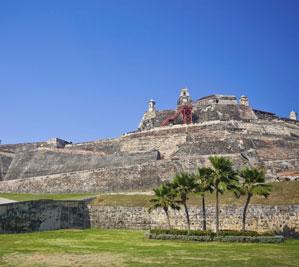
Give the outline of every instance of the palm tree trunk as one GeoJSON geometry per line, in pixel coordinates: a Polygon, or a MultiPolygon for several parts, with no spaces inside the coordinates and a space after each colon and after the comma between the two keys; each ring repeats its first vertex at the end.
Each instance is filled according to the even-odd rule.
{"type": "Polygon", "coordinates": [[[190,221],[188,209],[186,202],[183,203],[183,204],[185,211],[187,222],[187,226],[189,232],[190,230],[190,221]]]}
{"type": "Polygon", "coordinates": [[[168,209],[164,209],[167,219],[168,227],[170,230],[171,228],[170,220],[169,216],[168,209]]]}
{"type": "Polygon", "coordinates": [[[205,201],[205,197],[203,193],[202,198],[202,204],[203,218],[203,228],[202,228],[205,232],[206,230],[206,216],[205,201]]]}
{"type": "Polygon", "coordinates": [[[247,197],[243,212],[242,225],[242,231],[245,231],[246,219],[247,210],[250,200],[252,196],[250,193],[247,195],[247,197]]]}
{"type": "Polygon", "coordinates": [[[219,193],[218,184],[216,187],[216,232],[218,235],[219,229],[219,193]]]}

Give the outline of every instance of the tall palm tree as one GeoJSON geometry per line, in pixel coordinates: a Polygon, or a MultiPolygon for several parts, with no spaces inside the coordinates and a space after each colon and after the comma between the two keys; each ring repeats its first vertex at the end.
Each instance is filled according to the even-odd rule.
{"type": "Polygon", "coordinates": [[[150,212],[155,209],[162,208],[164,211],[166,216],[169,229],[171,228],[170,220],[169,215],[169,208],[179,210],[180,208],[176,203],[175,199],[176,195],[176,193],[173,189],[171,184],[170,183],[166,183],[161,185],[153,190],[155,194],[155,198],[154,198],[150,200],[151,204],[150,208],[147,210],[150,212]]]}
{"type": "Polygon", "coordinates": [[[200,167],[202,168],[197,168],[197,169],[194,175],[196,182],[195,192],[199,194],[201,197],[201,204],[203,213],[202,222],[203,228],[201,229],[205,230],[207,229],[206,224],[206,216],[205,197],[205,192],[209,191],[211,194],[213,191],[212,180],[212,176],[213,170],[210,168],[204,167],[200,167]]]}
{"type": "Polygon", "coordinates": [[[263,196],[267,198],[269,195],[271,191],[271,185],[267,184],[265,184],[265,171],[261,169],[250,167],[246,167],[239,172],[239,174],[242,180],[241,181],[241,194],[246,195],[246,200],[243,211],[242,224],[242,231],[245,231],[246,219],[247,211],[249,203],[253,195],[259,195],[263,196]]]}
{"type": "Polygon", "coordinates": [[[176,191],[180,199],[179,202],[183,205],[185,212],[187,224],[188,232],[190,229],[190,220],[188,208],[187,203],[188,198],[188,194],[194,190],[195,186],[195,180],[193,175],[186,173],[178,173],[180,174],[176,174],[173,180],[173,187],[176,191]]]}
{"type": "Polygon", "coordinates": [[[212,174],[212,182],[214,189],[216,193],[216,233],[220,232],[219,231],[219,193],[221,194],[226,190],[233,190],[237,195],[238,191],[238,178],[235,171],[233,169],[231,160],[222,156],[211,156],[210,155],[209,160],[212,166],[213,173],[212,174]]]}

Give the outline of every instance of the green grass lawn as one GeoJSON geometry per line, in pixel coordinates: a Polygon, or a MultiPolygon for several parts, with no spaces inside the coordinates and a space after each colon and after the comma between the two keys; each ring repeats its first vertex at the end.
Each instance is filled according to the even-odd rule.
{"type": "Polygon", "coordinates": [[[96,194],[83,193],[79,193],[59,194],[36,194],[18,193],[0,193],[0,197],[18,201],[27,201],[31,200],[48,199],[63,200],[67,200],[82,199],[94,196],[96,196],[96,194]]]}
{"type": "Polygon", "coordinates": [[[47,232],[41,232],[26,234],[18,234],[0,235],[0,266],[52,266],[140,266],[207,266],[211,267],[232,266],[252,267],[259,266],[267,267],[298,266],[299,258],[299,240],[288,240],[284,243],[280,244],[263,244],[221,243],[214,242],[208,243],[199,243],[195,242],[150,240],[146,239],[143,231],[89,229],[87,230],[63,230],[47,232]]]}
{"type": "MultiPolygon", "coordinates": [[[[281,205],[288,204],[299,204],[299,181],[290,181],[288,182],[280,182],[272,183],[272,191],[269,197],[266,199],[260,196],[254,196],[249,204],[281,205]]],[[[93,201],[92,205],[113,206],[118,206],[141,207],[150,207],[150,200],[154,196],[144,195],[125,195],[117,194],[115,195],[101,195],[97,196],[97,199],[93,201]]],[[[245,197],[241,197],[240,199],[236,199],[232,192],[226,192],[220,196],[220,202],[225,205],[230,204],[234,204],[240,206],[244,205],[245,201],[245,197]]],[[[200,201],[199,196],[195,195],[190,195],[189,204],[191,206],[196,206],[200,205],[200,201]]],[[[206,205],[215,205],[215,195],[207,193],[206,196],[206,205]]]]}

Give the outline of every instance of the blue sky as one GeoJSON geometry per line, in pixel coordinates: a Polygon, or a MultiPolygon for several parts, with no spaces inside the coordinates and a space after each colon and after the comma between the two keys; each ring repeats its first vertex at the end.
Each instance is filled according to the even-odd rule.
{"type": "Polygon", "coordinates": [[[80,0],[42,0],[33,1],[0,0],[0,112],[1,116],[0,137],[3,143],[29,142],[49,139],[55,136],[76,142],[119,136],[123,133],[136,129],[146,107],[148,99],[155,98],[159,109],[174,108],[180,88],[189,87],[193,100],[212,93],[232,94],[238,96],[248,94],[252,107],[274,112],[281,116],[288,116],[291,109],[299,110],[299,1],[295,0],[193,0],[80,0]]]}

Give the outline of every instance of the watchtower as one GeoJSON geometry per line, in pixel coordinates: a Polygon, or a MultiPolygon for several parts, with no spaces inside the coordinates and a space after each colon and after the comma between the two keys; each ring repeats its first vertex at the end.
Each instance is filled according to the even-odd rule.
{"type": "Polygon", "coordinates": [[[192,100],[191,99],[188,89],[189,88],[184,88],[182,89],[181,90],[180,95],[178,100],[177,103],[178,106],[185,105],[186,105],[190,104],[192,100]]]}
{"type": "Polygon", "coordinates": [[[295,111],[291,111],[289,115],[289,119],[293,120],[297,120],[297,113],[295,111]]]}
{"type": "Polygon", "coordinates": [[[243,95],[240,97],[240,105],[249,106],[249,101],[247,96],[243,95]]]}

